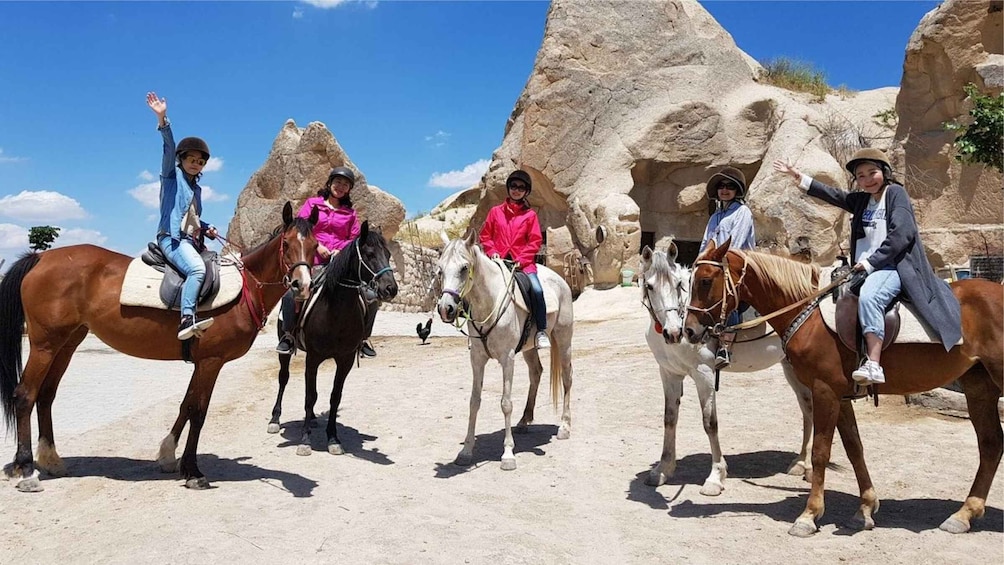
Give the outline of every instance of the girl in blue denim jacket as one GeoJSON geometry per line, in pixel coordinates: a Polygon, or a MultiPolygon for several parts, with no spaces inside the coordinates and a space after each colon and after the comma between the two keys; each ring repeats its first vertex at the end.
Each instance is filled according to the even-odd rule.
{"type": "Polygon", "coordinates": [[[147,92],[147,104],[158,117],[158,129],[162,134],[164,142],[160,193],[160,219],[156,241],[166,257],[186,276],[181,295],[181,322],[177,333],[179,341],[198,337],[214,323],[213,318],[197,321],[195,316],[198,293],[205,276],[205,266],[198,250],[201,246],[200,239],[202,234],[214,240],[218,233],[215,227],[201,220],[202,207],[201,196],[202,189],[197,183],[210,156],[208,145],[202,139],[195,137],[185,137],[176,147],[170,123],[166,116],[167,108],[166,99],[160,98],[153,92],[147,92]]]}

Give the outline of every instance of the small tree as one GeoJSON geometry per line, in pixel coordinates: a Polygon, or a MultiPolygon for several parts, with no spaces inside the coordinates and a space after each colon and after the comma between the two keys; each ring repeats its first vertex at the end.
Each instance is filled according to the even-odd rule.
{"type": "Polygon", "coordinates": [[[958,161],[969,164],[980,164],[994,167],[1000,172],[1004,173],[1004,149],[1002,139],[1004,135],[1004,93],[994,96],[981,93],[972,82],[963,87],[967,97],[974,104],[969,113],[973,120],[967,127],[955,122],[944,123],[944,127],[950,131],[962,132],[953,143],[958,153],[955,157],[958,161]]]}
{"type": "Polygon", "coordinates": [[[36,226],[29,229],[29,241],[31,249],[38,251],[43,251],[49,249],[59,234],[60,228],[51,226],[36,226]]]}

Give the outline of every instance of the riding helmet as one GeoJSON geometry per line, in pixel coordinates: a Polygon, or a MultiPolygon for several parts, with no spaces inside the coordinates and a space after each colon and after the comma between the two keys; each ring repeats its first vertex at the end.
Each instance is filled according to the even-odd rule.
{"type": "Polygon", "coordinates": [[[350,168],[343,166],[338,166],[330,171],[326,184],[328,188],[336,177],[342,177],[349,181],[350,185],[350,189],[353,187],[356,181],[355,174],[350,168]]]}
{"type": "Polygon", "coordinates": [[[191,151],[197,151],[203,154],[204,158],[208,160],[210,156],[210,152],[208,146],[205,141],[197,137],[186,137],[179,142],[176,148],[176,156],[179,156],[191,151]]]}
{"type": "Polygon", "coordinates": [[[739,186],[736,197],[737,201],[745,198],[747,187],[746,179],[742,171],[733,167],[725,167],[714,174],[707,183],[706,188],[706,194],[711,201],[718,200],[717,189],[718,185],[724,181],[731,181],[739,186]]]}
{"type": "Polygon", "coordinates": [[[532,190],[532,183],[530,175],[526,172],[522,170],[514,170],[508,177],[506,181],[506,187],[508,188],[511,183],[516,180],[524,182],[527,187],[526,195],[528,196],[532,190]]]}

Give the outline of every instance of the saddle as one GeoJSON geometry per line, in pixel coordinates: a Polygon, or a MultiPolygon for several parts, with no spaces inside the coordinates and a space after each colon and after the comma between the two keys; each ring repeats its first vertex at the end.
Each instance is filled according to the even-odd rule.
{"type": "MultiPolygon", "coordinates": [[[[833,298],[835,305],[834,328],[842,343],[850,350],[856,352],[864,352],[863,334],[860,327],[858,313],[859,293],[865,277],[856,275],[833,290],[833,298]]],[[[884,336],[881,348],[883,350],[896,341],[901,328],[900,302],[906,299],[905,295],[901,294],[892,300],[886,309],[884,320],[884,336]]],[[[836,268],[831,275],[831,281],[843,275],[850,269],[850,266],[836,268]]]]}
{"type": "MultiPolygon", "coordinates": [[[[181,289],[186,277],[169,261],[156,243],[150,242],[147,249],[141,256],[143,263],[162,273],[163,277],[159,291],[160,299],[167,308],[178,310],[181,305],[181,289]]],[[[202,305],[208,302],[220,291],[220,259],[216,252],[205,250],[200,253],[205,265],[206,274],[198,294],[197,304],[202,305]]]]}
{"type": "MultiPolygon", "coordinates": [[[[511,262],[500,259],[506,270],[515,280],[515,285],[519,292],[513,292],[513,301],[515,306],[528,313],[521,332],[520,338],[514,351],[516,353],[520,352],[528,339],[531,329],[535,324],[531,286],[528,275],[518,268],[511,262]]],[[[550,297],[546,286],[544,290],[545,313],[557,311],[559,300],[552,292],[550,297]]]]}

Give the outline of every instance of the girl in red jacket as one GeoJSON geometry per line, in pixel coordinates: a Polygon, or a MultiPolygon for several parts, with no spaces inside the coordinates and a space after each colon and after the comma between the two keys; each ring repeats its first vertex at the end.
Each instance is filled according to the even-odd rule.
{"type": "Polygon", "coordinates": [[[531,283],[534,316],[537,328],[535,343],[536,349],[545,349],[551,347],[546,332],[546,306],[534,259],[542,244],[542,236],[536,212],[530,208],[527,199],[532,189],[530,174],[522,170],[517,170],[510,174],[506,181],[507,195],[505,202],[494,207],[490,210],[480,233],[480,241],[485,253],[491,257],[499,257],[514,262],[528,277],[531,283]]]}

